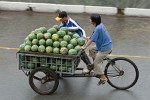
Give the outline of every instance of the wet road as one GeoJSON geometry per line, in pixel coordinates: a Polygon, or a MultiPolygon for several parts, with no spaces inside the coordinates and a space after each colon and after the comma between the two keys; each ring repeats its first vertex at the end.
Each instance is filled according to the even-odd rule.
{"type": "MultiPolygon", "coordinates": [[[[94,78],[65,78],[60,80],[59,87],[53,95],[48,95],[44,96],[36,94],[30,87],[28,81],[28,77],[25,76],[23,72],[18,69],[18,63],[16,57],[16,50],[9,50],[4,47],[14,48],[18,48],[21,43],[23,43],[24,39],[30,32],[36,28],[43,26],[48,28],[56,24],[60,24],[53,19],[58,15],[55,13],[42,13],[20,12],[2,12],[1,10],[0,15],[0,73],[0,80],[1,78],[0,87],[0,100],[61,100],[119,100],[148,100],[150,97],[149,92],[150,94],[150,78],[149,74],[150,70],[150,64],[149,66],[150,58],[150,18],[130,17],[108,16],[102,15],[102,21],[106,26],[110,32],[112,37],[114,46],[112,54],[113,55],[121,56],[119,55],[127,56],[136,63],[138,67],[140,72],[140,76],[138,81],[136,85],[128,90],[124,91],[114,89],[110,85],[106,84],[102,86],[97,86],[98,79],[94,78]]],[[[88,35],[92,34],[93,27],[89,23],[89,14],[70,14],[70,18],[71,17],[78,20],[78,21],[83,27],[88,35]]],[[[82,62],[79,66],[85,66],[82,62]]]]}

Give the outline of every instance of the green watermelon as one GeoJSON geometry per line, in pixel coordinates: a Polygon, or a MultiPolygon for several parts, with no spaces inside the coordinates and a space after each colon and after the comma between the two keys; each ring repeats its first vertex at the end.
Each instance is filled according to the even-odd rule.
{"type": "Polygon", "coordinates": [[[75,34],[74,33],[72,37],[77,39],[81,37],[76,33],[75,34]]]}
{"type": "Polygon", "coordinates": [[[20,50],[24,50],[25,44],[26,43],[24,43],[20,45],[19,48],[20,50]]]}
{"type": "Polygon", "coordinates": [[[25,45],[30,45],[31,47],[32,43],[30,40],[26,40],[28,41],[25,41],[25,45]]]}
{"type": "Polygon", "coordinates": [[[65,71],[67,71],[67,67],[65,66],[61,66],[60,68],[59,66],[59,71],[67,72],[65,71]]]}
{"type": "Polygon", "coordinates": [[[67,35],[66,35],[62,38],[66,41],[69,42],[71,40],[71,36],[67,35]]]}
{"type": "Polygon", "coordinates": [[[31,61],[35,63],[39,62],[39,58],[35,57],[33,57],[32,56],[31,61]]]}
{"type": "Polygon", "coordinates": [[[44,27],[40,27],[39,29],[41,32],[42,33],[46,33],[47,31],[48,30],[44,27]]]}
{"type": "Polygon", "coordinates": [[[28,35],[29,40],[31,41],[36,38],[36,35],[33,33],[32,33],[28,35]]]}
{"type": "Polygon", "coordinates": [[[56,48],[53,49],[53,53],[58,54],[60,53],[60,49],[56,47],[56,48]]]}
{"type": "Polygon", "coordinates": [[[54,41],[53,43],[53,47],[57,47],[57,49],[60,45],[59,41],[54,41]]]}
{"type": "Polygon", "coordinates": [[[33,45],[31,48],[31,51],[36,52],[38,51],[38,46],[37,45],[33,45]]]}
{"type": "Polygon", "coordinates": [[[58,37],[63,37],[67,34],[66,33],[65,31],[60,31],[62,30],[58,31],[57,34],[60,36],[58,37]]]}
{"type": "Polygon", "coordinates": [[[39,45],[45,45],[46,42],[45,39],[40,39],[39,41],[39,45]]]}
{"type": "Polygon", "coordinates": [[[69,55],[77,55],[77,50],[75,49],[70,49],[68,52],[69,55]]]}
{"type": "Polygon", "coordinates": [[[46,31],[52,34],[54,34],[58,31],[54,28],[50,28],[50,29],[46,31]]]}
{"type": "Polygon", "coordinates": [[[44,36],[46,40],[51,38],[51,33],[45,33],[44,36]]]}
{"type": "Polygon", "coordinates": [[[66,27],[62,27],[61,26],[60,31],[65,31],[67,35],[68,31],[68,28],[66,27]]]}
{"type": "Polygon", "coordinates": [[[68,43],[65,41],[61,41],[60,46],[62,47],[66,47],[68,43]]]}
{"type": "Polygon", "coordinates": [[[67,47],[69,50],[74,48],[75,47],[71,44],[68,44],[67,47]]]}
{"type": "Polygon", "coordinates": [[[39,52],[44,53],[45,51],[45,46],[44,45],[40,45],[38,49],[39,52]]]}
{"type": "Polygon", "coordinates": [[[85,39],[82,37],[81,37],[77,39],[78,44],[81,46],[83,46],[85,43],[85,39]]]}
{"type": "Polygon", "coordinates": [[[39,42],[38,39],[33,39],[32,41],[32,45],[38,45],[39,42]]]}
{"type": "Polygon", "coordinates": [[[37,39],[38,39],[41,40],[39,39],[44,39],[44,34],[42,33],[38,33],[37,35],[37,39]]]}
{"type": "Polygon", "coordinates": [[[51,39],[47,39],[46,42],[46,46],[52,46],[53,44],[53,40],[51,39]]]}
{"type": "Polygon", "coordinates": [[[72,44],[74,46],[78,45],[77,44],[77,40],[74,38],[70,40],[70,44],[72,44]]]}
{"type": "Polygon", "coordinates": [[[31,62],[27,63],[27,68],[30,69],[34,69],[35,68],[35,64],[31,62]]]}
{"type": "Polygon", "coordinates": [[[73,37],[74,32],[68,32],[68,35],[72,37],[73,37]]]}
{"type": "Polygon", "coordinates": [[[31,51],[31,46],[29,45],[25,45],[24,50],[28,52],[29,51],[31,51]]]}
{"type": "Polygon", "coordinates": [[[57,34],[53,34],[52,36],[52,40],[57,41],[59,40],[59,35],[57,34]]]}
{"type": "Polygon", "coordinates": [[[77,51],[78,53],[81,49],[81,46],[79,45],[77,45],[74,49],[78,50],[77,51]]]}
{"type": "Polygon", "coordinates": [[[59,30],[59,26],[58,25],[54,25],[53,28],[54,28],[58,31],[59,30]]]}

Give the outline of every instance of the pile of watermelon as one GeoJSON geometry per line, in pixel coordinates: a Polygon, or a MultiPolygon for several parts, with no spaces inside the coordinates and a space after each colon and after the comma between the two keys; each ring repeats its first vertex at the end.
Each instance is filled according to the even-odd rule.
{"type": "Polygon", "coordinates": [[[68,55],[75,55],[80,51],[81,45],[82,47],[85,43],[85,39],[84,38],[79,36],[76,32],[72,32],[68,31],[68,28],[63,27],[59,29],[59,27],[58,25],[54,25],[54,26],[48,29],[44,28],[46,27],[41,27],[36,29],[29,34],[25,39],[23,44],[20,45],[20,50],[27,52],[32,52],[49,53],[61,54],[68,55]]]}

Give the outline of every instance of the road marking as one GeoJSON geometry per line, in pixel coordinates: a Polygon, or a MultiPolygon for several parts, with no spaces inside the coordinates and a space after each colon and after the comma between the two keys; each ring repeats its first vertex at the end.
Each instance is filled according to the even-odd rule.
{"type": "MultiPolygon", "coordinates": [[[[134,58],[143,58],[150,59],[150,56],[133,56],[129,55],[117,54],[111,54],[107,56],[113,57],[115,56],[116,57],[121,57],[134,58]]],[[[0,49],[11,50],[16,50],[14,51],[19,50],[19,48],[15,48],[5,47],[0,46],[0,49]]],[[[88,54],[88,53],[87,52],[87,54],[88,54]]]]}
{"type": "Polygon", "coordinates": [[[15,48],[5,47],[0,46],[0,49],[12,50],[19,50],[19,48],[15,48]]]}

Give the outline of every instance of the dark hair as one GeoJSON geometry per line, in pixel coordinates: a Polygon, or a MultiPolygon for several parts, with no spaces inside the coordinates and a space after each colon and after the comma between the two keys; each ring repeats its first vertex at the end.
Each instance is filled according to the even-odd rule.
{"type": "Polygon", "coordinates": [[[61,18],[67,17],[67,12],[63,11],[59,12],[59,13],[58,17],[61,18]]]}
{"type": "Polygon", "coordinates": [[[101,22],[101,18],[100,14],[94,13],[96,14],[91,14],[90,18],[91,20],[91,21],[96,23],[96,26],[100,24],[101,22]]]}

